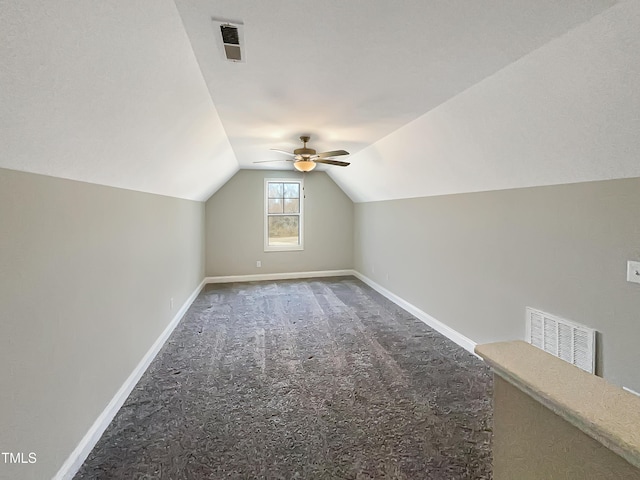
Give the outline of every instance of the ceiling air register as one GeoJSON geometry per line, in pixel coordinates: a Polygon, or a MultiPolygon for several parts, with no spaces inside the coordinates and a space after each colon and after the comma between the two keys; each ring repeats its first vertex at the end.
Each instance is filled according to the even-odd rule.
{"type": "Polygon", "coordinates": [[[222,51],[226,59],[233,62],[245,62],[244,41],[243,29],[244,27],[243,23],[238,21],[231,21],[227,19],[220,19],[212,18],[216,30],[219,28],[222,45],[222,51]]]}

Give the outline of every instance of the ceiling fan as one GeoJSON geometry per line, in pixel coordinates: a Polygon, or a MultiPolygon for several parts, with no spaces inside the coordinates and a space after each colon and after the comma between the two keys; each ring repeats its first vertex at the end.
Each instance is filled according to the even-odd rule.
{"type": "Polygon", "coordinates": [[[303,144],[303,148],[294,149],[293,153],[277,149],[270,149],[285,154],[294,158],[285,160],[275,160],[257,161],[252,163],[263,163],[283,161],[287,161],[292,162],[295,169],[302,172],[308,172],[313,170],[318,163],[347,167],[350,163],[331,159],[328,157],[347,155],[350,153],[344,150],[339,150],[317,153],[315,149],[307,148],[307,143],[310,139],[310,135],[303,135],[299,137],[303,144]]]}

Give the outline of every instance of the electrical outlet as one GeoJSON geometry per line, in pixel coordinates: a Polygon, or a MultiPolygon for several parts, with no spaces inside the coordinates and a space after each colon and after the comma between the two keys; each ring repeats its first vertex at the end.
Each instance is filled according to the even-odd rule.
{"type": "Polygon", "coordinates": [[[261,261],[257,260],[259,261],[256,261],[256,266],[257,268],[261,268],[261,261]]]}
{"type": "Polygon", "coordinates": [[[173,310],[174,304],[174,300],[172,296],[170,299],[170,310],[173,310]]]}
{"type": "Polygon", "coordinates": [[[634,283],[640,283],[640,261],[627,261],[627,281],[634,283]]]}

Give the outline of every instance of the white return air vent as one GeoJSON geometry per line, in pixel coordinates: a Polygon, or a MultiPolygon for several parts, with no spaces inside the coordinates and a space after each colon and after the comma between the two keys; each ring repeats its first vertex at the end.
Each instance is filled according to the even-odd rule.
{"type": "Polygon", "coordinates": [[[526,328],[526,340],[531,344],[584,370],[590,373],[595,373],[595,330],[544,312],[527,307],[526,312],[527,321],[526,328]]]}
{"type": "Polygon", "coordinates": [[[220,19],[212,19],[216,30],[217,30],[216,34],[219,36],[222,53],[227,60],[234,62],[245,62],[244,47],[244,38],[243,31],[244,25],[240,22],[232,22],[220,19]]]}

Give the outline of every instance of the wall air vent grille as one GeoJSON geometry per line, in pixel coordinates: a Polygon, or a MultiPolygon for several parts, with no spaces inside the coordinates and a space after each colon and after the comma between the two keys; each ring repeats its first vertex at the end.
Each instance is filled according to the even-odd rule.
{"type": "Polygon", "coordinates": [[[580,368],[590,373],[595,373],[595,330],[544,312],[527,307],[526,312],[527,321],[526,330],[526,340],[531,344],[580,368]]]}

